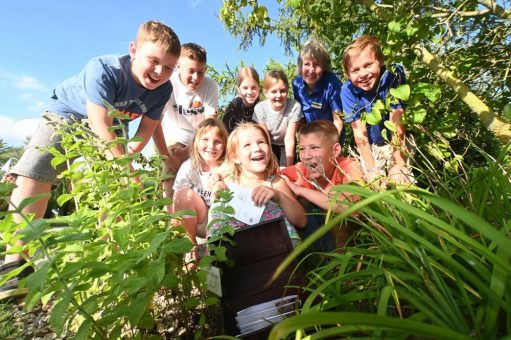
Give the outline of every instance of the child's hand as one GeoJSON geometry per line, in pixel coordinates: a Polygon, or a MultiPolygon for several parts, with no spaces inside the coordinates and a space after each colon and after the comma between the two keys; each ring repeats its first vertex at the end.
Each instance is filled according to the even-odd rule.
{"type": "MultiPolygon", "coordinates": [[[[292,181],[291,179],[284,175],[281,175],[281,176],[285,181],[288,186],[296,197],[300,196],[299,192],[301,188],[297,183],[292,181]]],[[[299,175],[300,176],[301,176],[300,172],[299,175]]]]}
{"type": "Polygon", "coordinates": [[[277,203],[279,202],[280,197],[278,192],[271,188],[267,186],[263,185],[259,185],[253,189],[251,198],[256,206],[262,206],[272,199],[277,203]]]}
{"type": "Polygon", "coordinates": [[[218,197],[217,193],[221,191],[229,190],[227,186],[223,180],[222,176],[218,173],[213,173],[210,178],[208,182],[208,186],[210,187],[212,193],[212,197],[213,201],[217,199],[218,197]]]}

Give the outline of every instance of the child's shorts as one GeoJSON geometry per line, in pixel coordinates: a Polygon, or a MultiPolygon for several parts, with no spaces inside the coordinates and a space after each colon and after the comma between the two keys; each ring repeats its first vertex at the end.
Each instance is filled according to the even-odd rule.
{"type": "Polygon", "coordinates": [[[59,151],[63,152],[60,144],[61,140],[61,136],[55,134],[55,128],[49,123],[52,122],[66,121],[66,118],[55,113],[49,112],[45,112],[42,116],[39,126],[31,138],[29,143],[25,148],[23,155],[16,164],[10,171],[10,174],[19,175],[55,185],[60,181],[56,178],[66,167],[65,162],[54,168],[51,164],[51,160],[53,159],[53,155],[46,151],[40,150],[49,147],[56,147],[59,151]]]}

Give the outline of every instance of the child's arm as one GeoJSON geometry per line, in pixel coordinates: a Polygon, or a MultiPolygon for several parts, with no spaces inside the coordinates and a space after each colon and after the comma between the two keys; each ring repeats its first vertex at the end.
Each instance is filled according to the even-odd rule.
{"type": "Polygon", "coordinates": [[[212,91],[208,91],[208,92],[204,98],[204,104],[205,110],[204,114],[205,118],[216,117],[217,115],[218,108],[219,88],[218,84],[210,78],[205,78],[211,81],[212,81],[211,90],[212,91]]]}
{"type": "MultiPolygon", "coordinates": [[[[113,118],[108,116],[108,109],[104,107],[100,106],[89,101],[87,101],[86,104],[87,115],[90,127],[93,132],[100,138],[108,142],[113,140],[117,137],[114,132],[107,130],[112,126],[113,122],[113,118]]],[[[110,148],[106,155],[107,159],[112,159],[114,157],[119,157],[125,155],[126,151],[122,145],[115,145],[110,148]]]]}
{"type": "Polygon", "coordinates": [[[307,218],[304,210],[301,204],[297,201],[292,192],[286,183],[281,177],[277,177],[274,181],[274,189],[264,185],[262,185],[255,187],[252,192],[252,199],[257,207],[266,204],[271,199],[277,203],[291,224],[296,227],[303,228],[307,225],[307,218]]]}
{"type": "Polygon", "coordinates": [[[147,144],[149,140],[154,133],[160,121],[149,118],[150,117],[143,116],[140,123],[135,136],[140,137],[144,140],[136,142],[130,142],[128,145],[129,154],[140,153],[147,144]]]}
{"type": "Polygon", "coordinates": [[[286,166],[290,166],[294,164],[295,153],[296,143],[296,133],[298,128],[299,122],[295,122],[293,123],[289,123],[286,132],[284,139],[285,150],[286,154],[286,166]]]}
{"type": "Polygon", "coordinates": [[[376,165],[372,153],[368,138],[368,134],[367,129],[365,123],[360,120],[354,120],[351,124],[353,131],[355,142],[357,146],[360,155],[365,164],[366,170],[369,172],[376,170],[376,165]]]}
{"type": "Polygon", "coordinates": [[[340,116],[340,112],[333,111],[332,114],[333,123],[336,127],[338,131],[338,132],[340,136],[343,128],[343,122],[340,116]]]}
{"type": "Polygon", "coordinates": [[[153,134],[153,139],[155,146],[158,151],[160,155],[165,157],[164,161],[166,169],[177,173],[178,169],[178,166],[176,166],[176,161],[174,156],[169,153],[164,136],[163,129],[161,125],[161,119],[157,125],[153,134]]]}
{"type": "MultiPolygon", "coordinates": [[[[282,176],[286,182],[291,191],[298,197],[302,197],[320,208],[324,210],[332,209],[332,212],[339,214],[343,212],[348,206],[345,204],[339,204],[331,205],[330,201],[332,198],[329,192],[325,193],[321,191],[307,188],[301,186],[291,180],[287,176],[282,176]]],[[[349,196],[341,194],[338,198],[340,202],[349,196]]]]}
{"type": "Polygon", "coordinates": [[[396,126],[397,132],[398,143],[397,143],[399,147],[394,148],[393,156],[394,166],[405,166],[405,159],[400,149],[405,147],[404,141],[405,133],[405,126],[401,122],[401,118],[404,113],[404,108],[398,108],[391,111],[390,114],[389,120],[396,126]]]}

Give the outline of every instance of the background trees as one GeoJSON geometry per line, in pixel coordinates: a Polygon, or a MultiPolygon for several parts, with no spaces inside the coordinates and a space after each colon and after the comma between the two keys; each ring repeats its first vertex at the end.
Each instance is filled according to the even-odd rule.
{"type": "MultiPolygon", "coordinates": [[[[340,59],[344,48],[356,37],[362,34],[374,34],[383,41],[387,63],[397,62],[403,64],[409,73],[408,81],[412,89],[412,93],[407,103],[409,129],[413,130],[420,146],[438,158],[442,159],[451,155],[450,148],[459,153],[465,153],[468,145],[473,144],[495,155],[500,143],[508,143],[511,139],[511,131],[509,107],[511,100],[511,30],[510,9],[511,1],[434,1],[424,0],[410,1],[294,0],[279,0],[278,15],[271,16],[262,1],[248,0],[224,0],[220,16],[229,32],[239,40],[242,47],[247,48],[257,41],[263,45],[268,34],[273,34],[280,38],[288,51],[297,51],[306,38],[313,36],[326,42],[332,54],[335,70],[342,75],[340,59]],[[439,136],[439,140],[432,141],[432,136],[439,136]]],[[[470,152],[465,154],[467,160],[475,162],[482,160],[470,152]]]]}

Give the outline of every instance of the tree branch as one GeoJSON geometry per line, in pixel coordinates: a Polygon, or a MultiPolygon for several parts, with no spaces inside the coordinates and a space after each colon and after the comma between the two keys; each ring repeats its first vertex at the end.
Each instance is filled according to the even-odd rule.
{"type": "Polygon", "coordinates": [[[497,1],[493,0],[478,0],[478,2],[486,7],[495,15],[501,18],[511,20],[511,10],[506,10],[502,7],[497,4],[497,1]]]}

